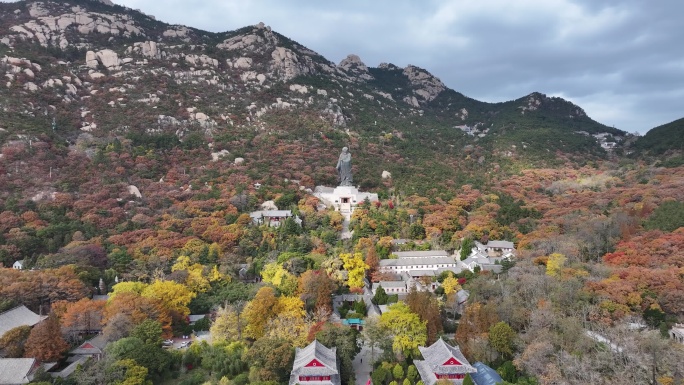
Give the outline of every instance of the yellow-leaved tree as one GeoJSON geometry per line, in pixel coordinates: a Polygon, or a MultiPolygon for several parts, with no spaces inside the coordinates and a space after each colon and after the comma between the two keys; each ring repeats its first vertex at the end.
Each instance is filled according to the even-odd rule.
{"type": "Polygon", "coordinates": [[[279,314],[290,316],[303,318],[305,316],[306,312],[304,308],[304,302],[297,296],[282,296],[278,298],[276,312],[279,314]]]}
{"type": "Polygon", "coordinates": [[[242,338],[242,333],[245,327],[246,322],[241,313],[242,307],[240,303],[223,306],[218,309],[216,318],[212,324],[210,331],[212,341],[215,343],[223,341],[240,341],[242,338]]]}
{"type": "Polygon", "coordinates": [[[123,293],[130,293],[141,294],[149,285],[145,283],[141,282],[132,282],[134,281],[128,282],[121,282],[114,285],[107,301],[112,301],[116,295],[123,293]]]}
{"type": "Polygon", "coordinates": [[[347,285],[352,289],[358,289],[363,288],[365,273],[369,266],[364,262],[363,255],[357,252],[352,254],[348,253],[339,254],[343,264],[343,268],[348,272],[347,281],[347,285]]]}
{"type": "Polygon", "coordinates": [[[141,296],[157,299],[168,311],[174,311],[186,316],[190,314],[188,306],[190,302],[196,295],[196,293],[190,290],[187,286],[173,281],[156,280],[144,289],[141,296]]]}
{"type": "Polygon", "coordinates": [[[178,258],[176,262],[172,267],[172,272],[179,271],[187,271],[187,276],[185,283],[190,289],[196,292],[206,292],[210,287],[210,283],[207,277],[203,277],[204,266],[198,263],[191,263],[190,258],[183,255],[178,258]]]}
{"type": "Polygon", "coordinates": [[[254,298],[244,308],[242,315],[246,323],[244,334],[247,337],[255,339],[261,338],[264,334],[266,325],[269,321],[275,317],[278,312],[279,304],[273,288],[266,286],[259,289],[254,298]]]}
{"type": "Polygon", "coordinates": [[[444,288],[444,293],[448,296],[461,290],[461,287],[457,279],[452,272],[449,272],[448,276],[444,280],[442,283],[442,287],[444,288]]]}
{"type": "Polygon", "coordinates": [[[261,273],[264,282],[269,283],[275,286],[286,295],[290,295],[294,293],[297,287],[297,277],[289,272],[280,264],[273,262],[264,266],[261,273]]]}
{"type": "Polygon", "coordinates": [[[419,315],[413,313],[407,305],[402,302],[398,302],[389,306],[388,311],[382,314],[380,320],[380,324],[389,330],[393,336],[393,340],[392,347],[394,352],[405,357],[416,357],[419,353],[418,346],[425,346],[427,339],[427,330],[426,321],[421,321],[419,315]]]}
{"type": "Polygon", "coordinates": [[[312,324],[302,317],[300,317],[284,314],[278,314],[277,316],[269,321],[266,326],[265,337],[289,341],[293,347],[303,347],[308,344],[307,337],[312,324]]]}
{"type": "Polygon", "coordinates": [[[556,277],[560,276],[562,270],[566,260],[566,258],[563,254],[557,253],[553,253],[548,256],[546,268],[546,274],[550,276],[554,276],[556,277]]]}

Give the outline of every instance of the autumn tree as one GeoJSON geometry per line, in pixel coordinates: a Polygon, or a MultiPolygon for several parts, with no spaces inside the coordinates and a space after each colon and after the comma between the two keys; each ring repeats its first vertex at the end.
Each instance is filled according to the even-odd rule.
{"type": "Polygon", "coordinates": [[[108,302],[104,310],[104,321],[107,327],[117,314],[122,314],[128,317],[134,326],[148,319],[152,319],[159,322],[167,335],[171,332],[171,317],[168,311],[160,299],[149,297],[145,297],[132,292],[119,294],[108,302]]]}
{"type": "Polygon", "coordinates": [[[196,293],[192,291],[186,286],[172,281],[156,280],[142,291],[142,297],[152,298],[158,300],[167,310],[176,312],[187,317],[190,313],[188,306],[191,300],[196,297],[196,293]]]}
{"type": "Polygon", "coordinates": [[[316,313],[328,315],[332,312],[332,296],[336,288],[335,282],[327,274],[324,270],[308,270],[299,277],[297,292],[302,300],[306,303],[308,308],[312,303],[316,313]]]}
{"type": "Polygon", "coordinates": [[[567,258],[563,255],[558,253],[553,253],[548,256],[548,260],[546,266],[546,274],[550,276],[554,276],[556,277],[560,276],[564,265],[567,258]]]}
{"type": "Polygon", "coordinates": [[[306,346],[308,342],[307,339],[311,323],[306,321],[302,316],[298,316],[291,313],[284,312],[277,315],[268,322],[265,328],[265,338],[275,339],[288,341],[293,347],[300,348],[306,346]]]}
{"type": "Polygon", "coordinates": [[[264,335],[266,324],[278,314],[278,300],[275,295],[274,291],[271,287],[265,286],[260,289],[252,300],[245,307],[242,314],[245,320],[246,324],[244,332],[246,336],[255,339],[259,339],[264,335]]]}
{"type": "Polygon", "coordinates": [[[56,316],[52,315],[42,322],[33,327],[26,341],[24,357],[34,357],[43,362],[51,362],[60,360],[63,355],[67,350],[69,346],[62,336],[59,321],[56,316]]]}
{"type": "Polygon", "coordinates": [[[458,326],[456,333],[456,339],[464,353],[468,355],[471,348],[469,342],[481,338],[486,338],[490,328],[499,321],[498,315],[496,311],[496,305],[492,302],[485,305],[477,302],[473,302],[467,306],[458,326]]]}
{"type": "Polygon", "coordinates": [[[358,289],[363,288],[365,275],[366,271],[369,267],[364,261],[361,253],[356,253],[352,254],[348,253],[344,253],[339,255],[343,263],[343,268],[348,272],[347,281],[347,285],[352,289],[358,289]]]}
{"type": "Polygon", "coordinates": [[[70,330],[75,332],[86,331],[100,330],[102,321],[104,306],[105,308],[106,301],[93,300],[86,298],[84,298],[76,302],[68,303],[67,304],[65,311],[61,318],[62,320],[62,325],[65,329],[70,330]]]}
{"type": "Polygon", "coordinates": [[[418,354],[418,346],[425,346],[427,339],[427,333],[426,322],[422,321],[418,315],[412,312],[408,306],[401,302],[389,306],[388,311],[381,315],[381,324],[389,329],[393,337],[392,347],[395,354],[405,357],[414,357],[418,354]]]}
{"type": "Polygon", "coordinates": [[[42,306],[47,306],[58,301],[66,301],[73,302],[85,297],[91,292],[80,278],[74,266],[69,265],[53,269],[26,271],[21,271],[13,269],[0,269],[0,299],[21,298],[24,305],[31,308],[38,308],[42,306]]]}
{"type": "Polygon", "coordinates": [[[297,287],[297,278],[283,267],[283,265],[276,262],[272,262],[264,266],[261,273],[264,282],[269,283],[279,288],[279,290],[287,295],[290,295],[294,293],[297,287]]]}
{"type": "Polygon", "coordinates": [[[426,323],[427,339],[427,344],[430,345],[436,341],[439,334],[443,330],[441,317],[438,300],[433,294],[427,291],[417,291],[414,285],[410,290],[405,302],[413,313],[418,314],[421,320],[426,323]]]}
{"type": "Polygon", "coordinates": [[[172,267],[172,272],[183,271],[188,274],[183,283],[191,290],[196,293],[205,292],[210,289],[212,282],[218,281],[223,278],[214,265],[212,268],[207,268],[203,265],[199,263],[193,263],[188,256],[181,255],[172,267]]]}
{"type": "Polygon", "coordinates": [[[222,341],[238,341],[242,340],[242,334],[246,326],[246,322],[244,318],[241,314],[244,306],[244,302],[240,301],[233,304],[226,304],[218,309],[216,318],[212,324],[210,331],[213,341],[219,342],[222,341]]]}
{"type": "Polygon", "coordinates": [[[31,332],[31,326],[19,326],[5,332],[0,338],[0,354],[7,358],[19,358],[23,356],[24,352],[24,347],[31,332]]]}

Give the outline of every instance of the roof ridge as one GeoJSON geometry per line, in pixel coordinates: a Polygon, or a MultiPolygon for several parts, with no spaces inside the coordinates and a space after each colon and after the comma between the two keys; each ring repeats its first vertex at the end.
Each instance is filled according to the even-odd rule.
{"type": "Polygon", "coordinates": [[[19,305],[18,305],[10,309],[6,310],[2,312],[0,312],[0,315],[2,315],[6,313],[10,312],[23,307],[24,308],[25,308],[29,311],[33,312],[35,314],[39,315],[39,314],[34,312],[23,304],[19,305]]]}

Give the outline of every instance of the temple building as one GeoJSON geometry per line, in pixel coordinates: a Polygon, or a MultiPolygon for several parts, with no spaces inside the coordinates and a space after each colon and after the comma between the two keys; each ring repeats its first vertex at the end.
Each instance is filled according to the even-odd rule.
{"type": "Polygon", "coordinates": [[[414,363],[425,385],[433,385],[440,379],[447,379],[458,385],[462,384],[463,380],[468,373],[476,373],[477,369],[471,366],[458,347],[448,345],[443,339],[438,339],[435,343],[428,347],[418,347],[424,359],[425,360],[415,360],[414,363]]]}
{"type": "Polygon", "coordinates": [[[299,384],[302,385],[340,385],[341,381],[337,364],[336,353],[336,347],[330,349],[315,340],[305,348],[297,348],[292,371],[290,376],[289,385],[299,384]]]}

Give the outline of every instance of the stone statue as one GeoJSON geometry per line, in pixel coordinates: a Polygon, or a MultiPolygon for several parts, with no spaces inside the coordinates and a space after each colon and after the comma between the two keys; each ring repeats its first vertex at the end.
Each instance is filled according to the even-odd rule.
{"type": "Polygon", "coordinates": [[[336,168],[338,172],[340,181],[340,186],[352,186],[352,182],[351,159],[351,155],[349,152],[347,147],[343,147],[342,151],[340,155],[337,163],[336,168]]]}

